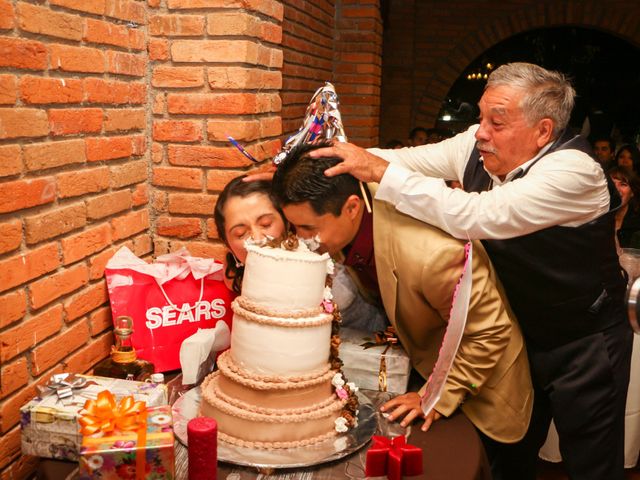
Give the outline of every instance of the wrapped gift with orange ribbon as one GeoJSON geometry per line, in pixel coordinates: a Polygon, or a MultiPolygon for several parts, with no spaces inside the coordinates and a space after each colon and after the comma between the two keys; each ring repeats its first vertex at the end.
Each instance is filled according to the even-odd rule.
{"type": "Polygon", "coordinates": [[[411,363],[407,353],[400,344],[397,335],[392,327],[388,327],[385,331],[370,333],[353,329],[342,328],[340,334],[341,339],[340,352],[340,357],[343,362],[343,371],[346,377],[360,388],[401,394],[406,393],[411,369],[411,363]]]}
{"type": "Polygon", "coordinates": [[[82,437],[79,464],[80,479],[114,480],[118,479],[145,480],[174,479],[174,441],[170,406],[163,406],[147,408],[145,402],[135,401],[132,396],[124,397],[118,403],[111,392],[106,390],[99,393],[97,399],[87,401],[78,420],[82,437]]]}

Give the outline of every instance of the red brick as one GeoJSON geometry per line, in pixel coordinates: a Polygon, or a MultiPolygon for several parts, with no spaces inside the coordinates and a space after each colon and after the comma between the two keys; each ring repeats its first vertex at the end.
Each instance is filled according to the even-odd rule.
{"type": "Polygon", "coordinates": [[[86,47],[78,47],[56,44],[50,45],[50,61],[51,69],[74,72],[97,73],[105,72],[105,57],[103,52],[98,49],[86,47]]]}
{"type": "MultiPolygon", "coordinates": [[[[11,363],[3,363],[0,369],[0,398],[4,398],[11,393],[26,385],[29,379],[27,367],[27,363],[26,358],[22,357],[11,363]]],[[[0,448],[0,459],[3,457],[2,452],[2,448],[0,448]]],[[[1,442],[5,441],[3,436],[0,441],[1,442]]]]}
{"type": "Polygon", "coordinates": [[[244,40],[177,40],[172,43],[170,49],[173,62],[193,62],[197,63],[208,62],[221,62],[225,63],[234,62],[239,62],[253,64],[257,64],[259,59],[259,45],[255,42],[244,40]]]}
{"type": "MultiPolygon", "coordinates": [[[[20,408],[38,394],[34,383],[22,389],[10,397],[6,398],[2,403],[0,407],[0,432],[4,433],[8,431],[20,421],[20,408]]],[[[12,477],[15,478],[32,478],[25,475],[25,477],[12,477]]]]}
{"type": "Polygon", "coordinates": [[[84,140],[80,139],[71,140],[39,143],[27,145],[23,147],[24,162],[27,170],[32,171],[43,170],[70,164],[85,163],[86,159],[85,154],[85,145],[84,140]]]}
{"type": "Polygon", "coordinates": [[[167,5],[169,9],[188,9],[211,8],[241,8],[258,12],[274,18],[279,21],[283,21],[283,7],[282,2],[261,1],[229,0],[167,0],[167,5]]]}
{"type": "Polygon", "coordinates": [[[121,190],[90,198],[86,201],[87,209],[87,214],[90,219],[99,219],[131,208],[131,194],[129,190],[121,190]]]}
{"type": "Polygon", "coordinates": [[[200,190],[202,189],[203,172],[199,169],[172,167],[154,167],[153,172],[153,178],[152,183],[157,186],[171,187],[180,188],[200,190]]]}
{"type": "Polygon", "coordinates": [[[133,152],[132,147],[132,138],[124,135],[119,137],[110,137],[86,138],[87,155],[87,161],[97,161],[123,158],[131,156],[133,152]]]}
{"type": "Polygon", "coordinates": [[[87,322],[84,320],[80,320],[52,339],[35,348],[32,352],[32,371],[34,375],[38,375],[62,360],[89,340],[89,331],[87,322]]]}
{"type": "Polygon", "coordinates": [[[0,76],[0,104],[13,104],[16,102],[18,94],[17,87],[17,77],[14,75],[5,74],[0,76]]]}
{"type": "Polygon", "coordinates": [[[166,98],[164,93],[157,93],[154,98],[152,108],[152,113],[155,115],[161,115],[165,113],[166,107],[166,98]]]}
{"type": "Polygon", "coordinates": [[[13,7],[9,0],[0,0],[0,29],[12,29],[14,26],[14,12],[13,7]]]}
{"type": "Polygon", "coordinates": [[[133,135],[132,138],[132,154],[135,156],[141,156],[145,154],[146,150],[146,139],[144,135],[133,135]]]}
{"type": "Polygon", "coordinates": [[[171,217],[160,217],[157,219],[156,230],[156,234],[164,236],[182,238],[190,238],[198,236],[202,233],[201,223],[201,219],[197,218],[171,217]]]}
{"type": "Polygon", "coordinates": [[[32,283],[29,287],[31,304],[32,308],[39,308],[64,295],[80,288],[88,283],[88,269],[86,265],[82,263],[32,283]]]}
{"type": "Polygon", "coordinates": [[[209,218],[206,222],[206,234],[208,239],[219,240],[219,236],[217,230],[217,228],[213,219],[209,218]]]}
{"type": "Polygon", "coordinates": [[[0,328],[4,328],[14,322],[23,318],[26,313],[26,294],[24,290],[15,290],[17,291],[0,296],[0,328]]]}
{"type": "Polygon", "coordinates": [[[55,200],[56,189],[54,181],[52,177],[47,177],[28,180],[19,180],[11,182],[5,182],[0,190],[0,213],[10,212],[48,203],[55,200]]]}
{"type": "Polygon", "coordinates": [[[130,48],[139,50],[144,48],[144,36],[137,29],[130,29],[123,25],[118,25],[105,21],[88,18],[85,21],[84,35],[83,39],[88,42],[118,46],[125,48],[130,48]]]}
{"type": "Polygon", "coordinates": [[[40,459],[37,457],[26,455],[22,455],[7,467],[0,475],[0,480],[8,480],[32,478],[37,469],[40,459]]]}
{"type": "Polygon", "coordinates": [[[132,194],[132,200],[134,206],[141,206],[147,204],[149,200],[148,195],[148,189],[146,184],[143,183],[136,185],[134,192],[132,194]]]}
{"type": "Polygon", "coordinates": [[[153,143],[152,145],[151,154],[153,163],[160,163],[163,161],[164,157],[164,148],[163,144],[159,143],[153,143]]]}
{"type": "Polygon", "coordinates": [[[92,103],[123,104],[130,102],[131,89],[132,85],[126,82],[113,81],[109,81],[96,78],[87,78],[83,80],[86,98],[86,100],[92,103]]]}
{"type": "Polygon", "coordinates": [[[202,67],[184,67],[162,66],[158,66],[154,68],[152,78],[152,86],[160,88],[189,88],[204,86],[204,72],[202,67]]]}
{"type": "Polygon", "coordinates": [[[111,257],[115,254],[116,250],[115,248],[110,248],[90,258],[89,262],[89,266],[90,270],[89,275],[90,280],[95,280],[104,277],[104,269],[107,263],[111,257]]]}
{"type": "Polygon", "coordinates": [[[145,14],[145,6],[143,2],[141,2],[130,0],[106,0],[105,16],[116,18],[122,20],[127,20],[142,25],[146,23],[145,14]]]}
{"type": "Polygon", "coordinates": [[[250,141],[259,137],[260,129],[260,122],[254,119],[240,120],[227,120],[215,119],[207,121],[207,127],[208,139],[212,141],[228,141],[227,136],[229,135],[238,141],[250,141]]]}
{"type": "Polygon", "coordinates": [[[21,322],[18,326],[5,330],[0,335],[0,362],[3,363],[13,358],[26,350],[31,348],[59,331],[62,325],[62,314],[63,310],[61,305],[57,305],[33,317],[26,321],[21,322]]]}
{"type": "Polygon", "coordinates": [[[79,171],[59,173],[56,177],[59,198],[64,198],[82,195],[88,193],[98,192],[106,189],[109,185],[109,171],[108,167],[99,167],[101,168],[85,169],[79,171]]]}
{"type": "Polygon", "coordinates": [[[165,192],[154,190],[152,193],[152,200],[151,202],[155,212],[164,212],[168,211],[168,194],[165,192]]]}
{"type": "Polygon", "coordinates": [[[227,250],[225,246],[221,243],[205,242],[192,241],[184,242],[174,240],[170,242],[171,251],[176,251],[183,247],[187,248],[193,256],[208,258],[212,258],[220,262],[225,258],[227,250]]]}
{"type": "Polygon", "coordinates": [[[147,170],[148,166],[146,160],[140,160],[138,161],[130,161],[123,164],[111,167],[111,177],[110,184],[112,188],[118,188],[147,180],[148,173],[147,170]]]}
{"type": "Polygon", "coordinates": [[[62,362],[64,370],[68,372],[86,372],[93,368],[100,361],[109,356],[114,341],[112,332],[108,332],[94,340],[90,340],[88,344],[70,356],[62,362]]]}
{"type": "Polygon", "coordinates": [[[79,11],[101,15],[105,13],[105,0],[49,0],[49,4],[60,6],[79,11]]]}
{"type": "Polygon", "coordinates": [[[65,237],[61,242],[63,257],[63,263],[66,265],[70,264],[102,250],[111,244],[111,231],[109,225],[105,223],[71,236],[65,237]]]}
{"type": "Polygon", "coordinates": [[[150,39],[148,45],[149,59],[151,60],[164,61],[169,59],[169,42],[164,39],[150,39]]]}
{"type": "Polygon", "coordinates": [[[144,109],[108,109],[105,113],[105,122],[104,127],[106,132],[137,130],[144,130],[146,125],[146,115],[144,109]]]}
{"type": "Polygon", "coordinates": [[[147,94],[146,85],[142,83],[130,83],[129,103],[134,104],[143,104],[147,102],[147,97],[146,99],[147,94]]]}
{"type": "Polygon", "coordinates": [[[105,280],[99,282],[89,286],[79,293],[75,295],[64,304],[64,308],[66,315],[66,321],[70,322],[94,310],[109,301],[105,280]]]}
{"type": "Polygon", "coordinates": [[[113,326],[112,316],[110,307],[106,306],[96,310],[89,316],[89,320],[90,330],[92,336],[96,336],[101,333],[113,326]]]}
{"type": "Polygon", "coordinates": [[[192,142],[202,140],[202,123],[200,122],[183,120],[157,120],[153,122],[153,140],[158,141],[192,142]]]}
{"type": "Polygon", "coordinates": [[[67,103],[78,103],[82,101],[84,95],[82,85],[82,81],[77,79],[57,78],[46,78],[31,76],[24,76],[20,81],[21,98],[25,103],[32,104],[67,103]]]}
{"type": "Polygon", "coordinates": [[[86,206],[82,203],[76,203],[53,210],[49,210],[41,214],[30,216],[25,218],[25,222],[26,240],[27,244],[33,244],[83,227],[87,223],[86,212],[86,206]]]}
{"type": "Polygon", "coordinates": [[[8,145],[4,146],[0,146],[0,177],[8,176],[17,174],[22,171],[23,167],[21,156],[21,149],[19,145],[8,145]]]}
{"type": "Polygon", "coordinates": [[[209,170],[207,173],[207,190],[212,191],[220,191],[233,179],[237,177],[246,173],[246,172],[235,170],[209,170]]]}
{"type": "Polygon", "coordinates": [[[69,135],[81,133],[96,133],[101,131],[103,120],[103,113],[101,109],[97,108],[89,108],[85,109],[55,109],[49,110],[49,121],[52,135],[69,135]]]}
{"type": "Polygon", "coordinates": [[[13,38],[5,37],[0,37],[0,67],[13,67],[21,69],[44,70],[47,66],[47,50],[44,44],[36,41],[13,38]]]}
{"type": "Polygon", "coordinates": [[[222,93],[194,94],[174,93],[168,95],[167,102],[169,113],[176,114],[214,115],[221,114],[255,114],[270,111],[274,111],[274,106],[277,105],[276,98],[280,99],[277,94],[251,93],[222,93]]]}
{"type": "Polygon", "coordinates": [[[12,251],[18,248],[22,241],[22,224],[20,220],[14,219],[0,224],[0,254],[12,251]]]}
{"type": "Polygon", "coordinates": [[[20,29],[37,34],[41,34],[73,40],[80,40],[82,37],[82,20],[80,16],[53,11],[48,8],[28,4],[23,2],[17,3],[18,23],[20,29]]]}
{"type": "Polygon", "coordinates": [[[146,230],[150,227],[149,212],[147,209],[142,209],[111,220],[113,240],[116,241],[127,238],[140,232],[146,230]]]}
{"type": "Polygon", "coordinates": [[[116,74],[142,77],[146,72],[146,58],[141,55],[113,51],[109,50],[107,53],[107,71],[116,74]]]}
{"type": "Polygon", "coordinates": [[[0,124],[3,128],[0,128],[0,139],[6,139],[24,137],[38,137],[47,135],[49,130],[46,112],[42,110],[29,108],[0,108],[0,124]]]}
{"type": "Polygon", "coordinates": [[[142,257],[152,252],[153,246],[151,238],[151,235],[147,234],[142,234],[134,237],[134,246],[133,251],[137,256],[142,257]]]}
{"type": "MultiPolygon", "coordinates": [[[[236,149],[232,147],[218,147],[199,145],[168,145],[168,158],[170,163],[174,165],[187,166],[214,167],[241,167],[250,165],[253,163],[243,155],[236,149]]],[[[252,147],[248,147],[248,151],[253,155],[252,147]]]]}
{"type": "Polygon", "coordinates": [[[269,117],[260,117],[260,137],[263,138],[276,136],[282,133],[282,116],[271,116],[269,117]]]}
{"type": "Polygon", "coordinates": [[[207,15],[207,33],[216,36],[241,35],[245,37],[256,37],[267,42],[278,44],[282,43],[282,27],[274,23],[262,21],[257,16],[238,11],[233,11],[229,12],[219,12],[207,15]]]}
{"type": "Polygon", "coordinates": [[[154,36],[202,36],[204,32],[204,26],[205,20],[203,16],[197,15],[155,15],[150,18],[149,25],[149,33],[154,36]]]}
{"type": "Polygon", "coordinates": [[[175,193],[169,193],[169,213],[186,214],[193,214],[212,215],[217,199],[217,195],[197,194],[175,193]]]}

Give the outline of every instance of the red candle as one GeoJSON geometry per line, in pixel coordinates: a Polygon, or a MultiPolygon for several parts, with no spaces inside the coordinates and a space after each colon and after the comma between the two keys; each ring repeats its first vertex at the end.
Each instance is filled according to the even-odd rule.
{"type": "Polygon", "coordinates": [[[188,476],[189,480],[217,480],[217,422],[212,418],[200,417],[189,420],[187,428],[188,438],[188,476]]]}

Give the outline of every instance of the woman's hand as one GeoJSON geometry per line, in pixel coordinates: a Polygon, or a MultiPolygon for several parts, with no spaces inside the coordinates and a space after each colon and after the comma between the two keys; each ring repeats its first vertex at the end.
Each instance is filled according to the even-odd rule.
{"type": "Polygon", "coordinates": [[[421,404],[421,396],[414,392],[409,393],[393,398],[381,406],[380,412],[389,412],[388,420],[394,421],[403,416],[405,416],[400,423],[403,427],[408,426],[411,422],[417,418],[424,418],[425,422],[421,428],[423,431],[427,431],[433,422],[441,418],[441,414],[433,409],[425,416],[422,411],[421,404]]]}

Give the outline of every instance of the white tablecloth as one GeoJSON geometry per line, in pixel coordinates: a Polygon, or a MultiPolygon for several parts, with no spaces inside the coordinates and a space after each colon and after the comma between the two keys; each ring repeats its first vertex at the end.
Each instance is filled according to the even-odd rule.
{"type": "MultiPolygon", "coordinates": [[[[625,422],[625,468],[632,468],[636,466],[640,450],[640,335],[634,335],[629,389],[627,398],[625,422]]],[[[561,462],[562,458],[559,451],[558,436],[555,426],[552,421],[546,442],[540,450],[539,455],[543,460],[554,462],[561,462]]]]}

